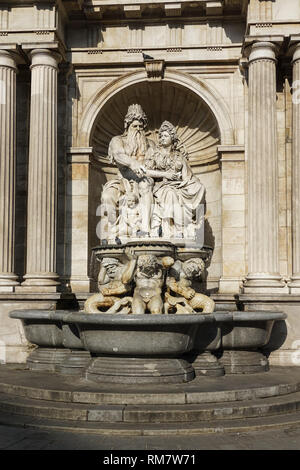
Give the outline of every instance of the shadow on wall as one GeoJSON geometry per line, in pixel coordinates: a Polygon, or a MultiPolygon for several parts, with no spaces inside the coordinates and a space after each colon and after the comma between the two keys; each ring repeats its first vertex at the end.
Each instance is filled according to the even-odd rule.
{"type": "MultiPolygon", "coordinates": [[[[61,279],[61,290],[64,292],[71,292],[70,283],[72,264],[72,233],[73,201],[72,196],[73,192],[72,169],[72,165],[68,160],[68,156],[64,153],[63,157],[61,156],[59,160],[61,167],[61,172],[65,179],[61,183],[61,188],[58,194],[58,207],[61,217],[58,221],[58,238],[57,242],[58,248],[58,273],[61,279]]],[[[64,120],[65,132],[65,147],[72,147],[72,115],[73,101],[80,100],[81,96],[74,72],[67,76],[64,89],[61,93],[65,92],[64,100],[59,104],[66,109],[59,115],[64,120]]]]}
{"type": "MultiPolygon", "coordinates": [[[[218,288],[211,289],[207,289],[207,280],[209,273],[208,274],[208,269],[211,264],[215,246],[215,236],[214,236],[212,228],[208,219],[205,219],[204,224],[204,244],[212,248],[212,253],[209,259],[207,260],[205,270],[202,276],[202,292],[205,293],[211,294],[216,293],[218,292],[218,288]]],[[[205,211],[206,213],[206,209],[205,207],[205,211]]]]}

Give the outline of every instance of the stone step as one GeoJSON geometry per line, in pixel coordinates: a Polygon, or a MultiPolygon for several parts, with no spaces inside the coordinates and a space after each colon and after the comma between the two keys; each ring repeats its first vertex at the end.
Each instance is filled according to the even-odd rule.
{"type": "Polygon", "coordinates": [[[123,421],[127,423],[145,423],[198,422],[202,422],[214,420],[248,418],[261,416],[278,415],[284,413],[290,413],[300,410],[300,392],[284,397],[268,398],[260,400],[254,400],[239,402],[229,402],[221,404],[217,403],[209,404],[165,405],[131,406],[125,406],[123,413],[123,421]]]}
{"type": "Polygon", "coordinates": [[[6,366],[0,366],[0,392],[6,394],[27,398],[57,402],[93,404],[102,405],[168,405],[216,403],[221,403],[250,400],[288,395],[300,391],[300,376],[298,368],[283,369],[275,370],[266,374],[255,374],[250,376],[241,376],[198,378],[189,383],[169,386],[132,386],[124,385],[92,384],[82,378],[72,377],[72,379],[56,374],[37,372],[25,370],[13,370],[6,366]]]}
{"type": "Polygon", "coordinates": [[[227,433],[239,433],[254,432],[281,429],[293,429],[300,425],[300,412],[292,413],[285,415],[261,417],[253,417],[249,419],[221,420],[207,422],[197,423],[141,424],[120,423],[116,426],[115,424],[97,423],[88,421],[83,422],[75,421],[53,420],[28,416],[14,415],[0,411],[0,425],[55,432],[83,433],[87,435],[114,436],[126,437],[135,436],[184,436],[227,433]]]}
{"type": "Polygon", "coordinates": [[[41,400],[37,400],[0,393],[0,412],[57,420],[88,422],[109,423],[127,424],[164,423],[191,423],[224,420],[230,420],[294,413],[300,410],[300,391],[290,395],[239,402],[229,402],[221,404],[212,403],[206,404],[144,405],[98,405],[57,402],[41,400]]]}

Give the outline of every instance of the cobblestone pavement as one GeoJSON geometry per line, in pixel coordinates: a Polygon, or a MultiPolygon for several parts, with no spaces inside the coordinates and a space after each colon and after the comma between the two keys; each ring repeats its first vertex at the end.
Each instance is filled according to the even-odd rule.
{"type": "Polygon", "coordinates": [[[258,432],[236,433],[223,433],[203,435],[178,436],[174,437],[163,436],[155,437],[126,437],[104,436],[35,430],[18,428],[0,425],[0,450],[7,450],[113,450],[235,450],[300,450],[300,426],[286,429],[278,429],[258,432]]]}

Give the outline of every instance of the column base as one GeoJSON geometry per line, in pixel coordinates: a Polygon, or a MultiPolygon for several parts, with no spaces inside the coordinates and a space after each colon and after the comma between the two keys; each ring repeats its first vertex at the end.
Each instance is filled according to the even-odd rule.
{"type": "Polygon", "coordinates": [[[286,283],[279,274],[259,273],[255,273],[253,274],[248,274],[245,280],[241,289],[243,293],[278,293],[280,288],[280,293],[289,293],[289,289],[286,283]]]}
{"type": "Polygon", "coordinates": [[[16,292],[57,292],[57,289],[60,284],[58,281],[59,277],[56,273],[40,273],[36,274],[26,274],[24,277],[25,281],[21,285],[21,286],[16,289],[16,292]]]}
{"type": "Polygon", "coordinates": [[[300,294],[300,276],[298,275],[296,275],[291,277],[291,281],[288,284],[289,293],[292,294],[300,294]]]}
{"type": "Polygon", "coordinates": [[[18,286],[19,286],[19,282],[17,281],[18,277],[18,276],[13,273],[0,273],[0,293],[4,292],[14,292],[17,285],[18,286]]]}
{"type": "Polygon", "coordinates": [[[44,286],[40,285],[32,286],[27,286],[22,284],[21,286],[17,286],[15,289],[15,292],[20,293],[25,293],[23,294],[30,293],[54,293],[58,292],[58,285],[56,286],[44,286]]]}

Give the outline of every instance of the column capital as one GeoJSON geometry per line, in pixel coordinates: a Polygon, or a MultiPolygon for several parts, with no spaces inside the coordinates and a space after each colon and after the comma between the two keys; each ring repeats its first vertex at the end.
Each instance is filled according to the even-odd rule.
{"type": "Polygon", "coordinates": [[[2,49],[0,49],[0,67],[4,67],[13,68],[11,69],[17,70],[17,65],[16,54],[15,54],[10,51],[2,49]]]}
{"type": "Polygon", "coordinates": [[[53,68],[58,69],[58,65],[61,60],[61,56],[58,52],[47,49],[35,49],[31,51],[29,55],[31,59],[31,68],[35,67],[36,66],[41,66],[41,65],[53,67],[53,68]]]}
{"type": "Polygon", "coordinates": [[[259,60],[267,60],[275,62],[277,61],[276,56],[278,48],[277,47],[273,42],[266,41],[262,41],[260,42],[256,42],[251,46],[251,50],[249,56],[249,63],[259,60]]]}

